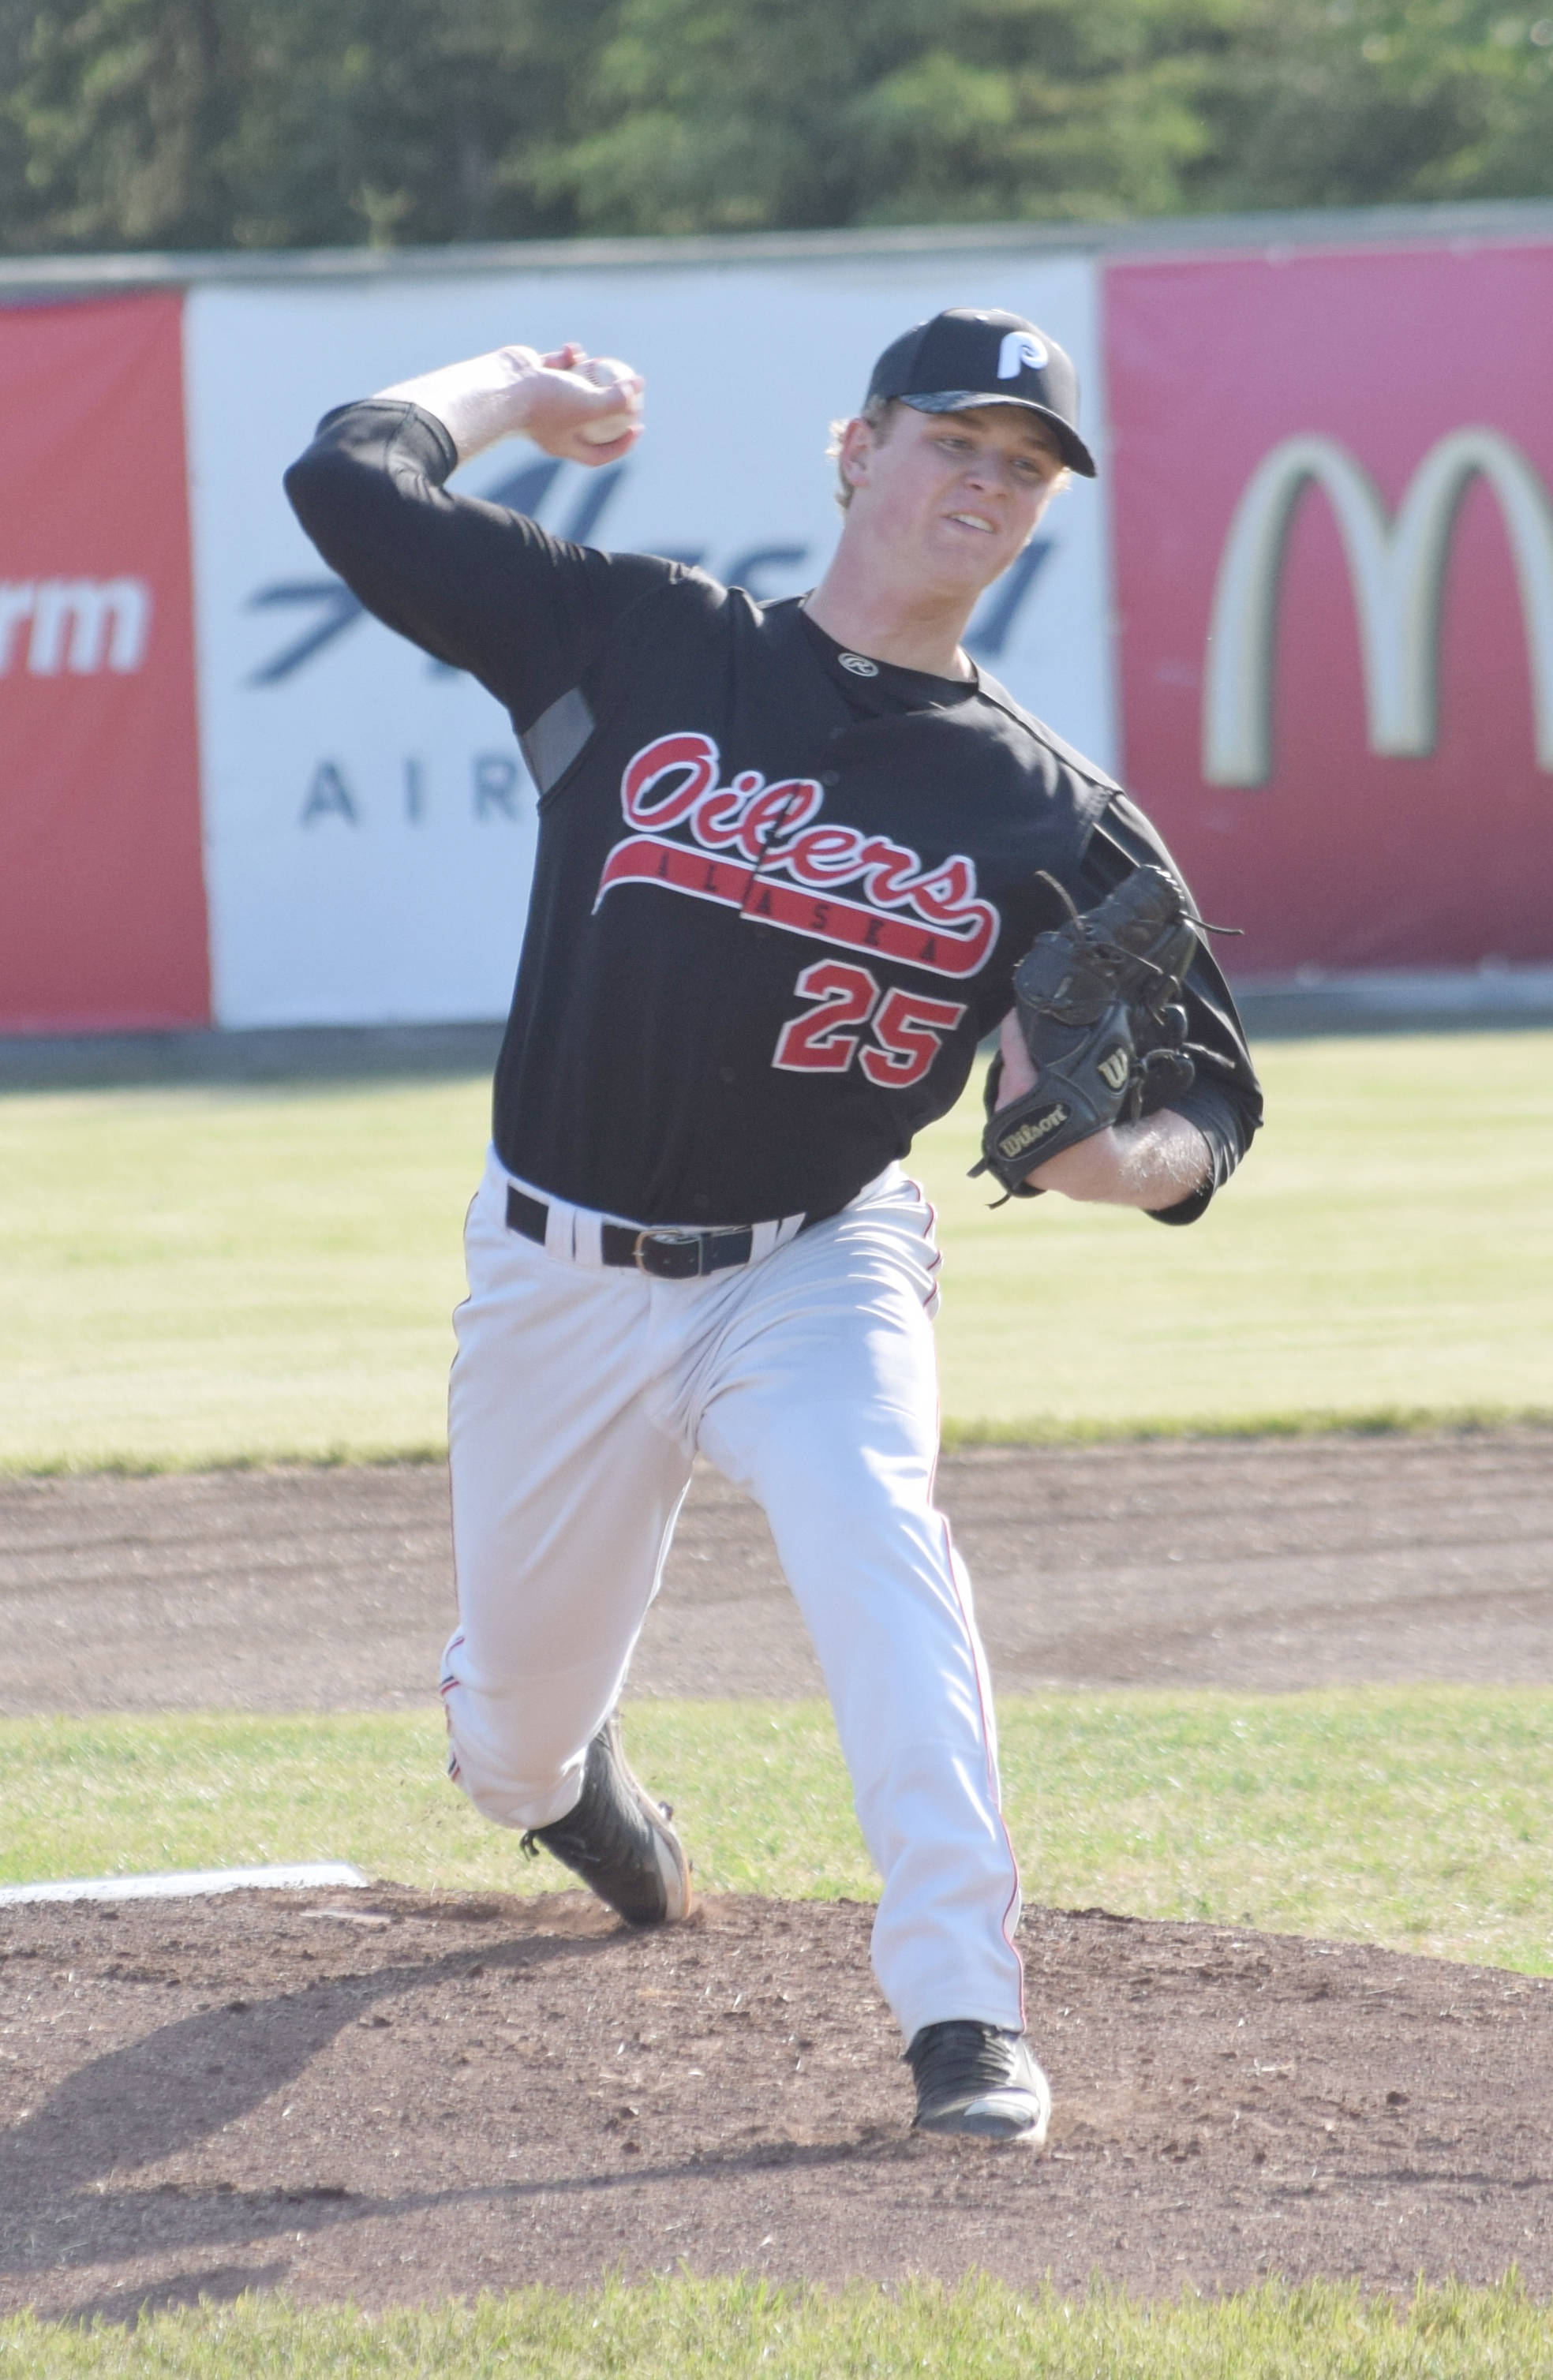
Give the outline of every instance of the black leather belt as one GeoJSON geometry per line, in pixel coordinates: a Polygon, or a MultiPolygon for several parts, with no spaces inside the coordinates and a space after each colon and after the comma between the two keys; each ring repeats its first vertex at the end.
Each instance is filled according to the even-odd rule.
{"type": "MultiPolygon", "coordinates": [[[[712,1229],[701,1232],[667,1229],[642,1230],[605,1221],[601,1225],[601,1255],[605,1266],[635,1268],[660,1279],[686,1280],[750,1262],[755,1234],[750,1227],[712,1229]]],[[[545,1202],[530,1196],[508,1184],[505,1219],[508,1227],[539,1245],[545,1242],[549,1209],[545,1202]]]]}

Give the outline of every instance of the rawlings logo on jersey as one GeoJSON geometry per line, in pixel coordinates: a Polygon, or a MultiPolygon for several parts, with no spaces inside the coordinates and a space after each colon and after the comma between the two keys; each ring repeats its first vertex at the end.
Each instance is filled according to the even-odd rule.
{"type": "Polygon", "coordinates": [[[864,950],[941,975],[965,978],[979,970],[997,939],[1001,919],[995,905],[977,898],[975,864],[958,854],[928,868],[912,848],[841,824],[816,824],[825,796],[818,781],[798,778],[769,784],[758,771],[740,771],[727,787],[718,784],[721,757],[714,739],[687,731],[659,737],[635,754],[622,776],[622,807],[634,832],[612,848],[602,870],[594,909],[617,885],[646,882],[736,909],[765,923],[850,950],[864,950]],[[843,886],[855,888],[861,898],[841,898],[843,886]]]}

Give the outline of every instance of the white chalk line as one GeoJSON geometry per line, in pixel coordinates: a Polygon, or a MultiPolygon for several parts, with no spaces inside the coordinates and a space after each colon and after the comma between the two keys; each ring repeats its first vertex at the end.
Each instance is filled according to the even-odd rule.
{"type": "Polygon", "coordinates": [[[34,1903],[200,1897],[242,1889],[302,1889],[319,1888],[362,1888],[370,1880],[349,1864],[322,1862],[250,1867],[61,1880],[0,1887],[0,1906],[34,1903]]]}

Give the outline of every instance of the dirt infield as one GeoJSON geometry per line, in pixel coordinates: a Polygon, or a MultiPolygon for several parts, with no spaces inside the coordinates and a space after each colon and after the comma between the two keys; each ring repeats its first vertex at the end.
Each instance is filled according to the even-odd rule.
{"type": "Polygon", "coordinates": [[[1145,2296],[1242,2286],[1267,2273],[1349,2276],[1402,2290],[1418,2272],[1486,2282],[1518,2263],[1534,2293],[1553,2290],[1553,1985],[1526,1977],[1280,1937],[1037,1911],[1025,1926],[1037,2035],[1058,2097],[1049,2155],[911,2137],[907,2079],[867,1972],[867,1912],[855,1905],[717,1900],[686,1928],[634,1937],[581,1896],[464,1902],[389,1889],[349,1895],[232,1896],[203,1903],[13,1908],[4,1916],[0,2307],[90,2317],[282,2286],[297,2299],[381,2305],[461,2292],[676,2268],[822,2280],[986,2271],[1078,2290],[1097,2268],[1145,2296]]]}
{"type": "MultiPolygon", "coordinates": [[[[1523,1429],[1460,1435],[988,1449],[945,1457],[939,1488],[971,1569],[996,1682],[1004,1691],[1074,1685],[1218,1685],[1255,1691],[1371,1681],[1553,1682],[1553,1431],[1523,1429]]],[[[431,1701],[453,1608],[447,1487],[440,1466],[401,1466],[0,1482],[0,1712],[405,1706],[431,1701]]],[[[635,1694],[794,1695],[820,1691],[819,1673],[758,1511],[710,1472],[698,1473],[632,1672],[635,1694]]]]}
{"type": "MultiPolygon", "coordinates": [[[[1418,2272],[1486,2282],[1516,2263],[1535,2293],[1553,2296],[1553,1983],[1342,1945],[1037,1909],[1025,1919],[1033,2041],[1053,2076],[1058,2111],[1047,2156],[911,2137],[908,2081],[868,1972],[867,1909],[717,1898],[689,1927],[637,1937],[581,1894],[465,1901],[384,1886],[347,1896],[241,1894],[206,1901],[0,1909],[0,2308],[131,2319],[137,2309],[282,2286],[299,2300],[384,2303],[678,2266],[817,2279],[987,2271],[1078,2289],[1095,2271],[1147,2296],[1322,2274],[1404,2289],[1418,2272]]],[[[1283,1686],[1382,1679],[1553,1680],[1553,1437],[1532,1430],[1464,1437],[986,1451],[948,1459],[940,1486],[973,1568],[999,1684],[1283,1686]]],[[[0,1485],[0,1615],[6,1711],[395,1706],[425,1700],[451,1605],[443,1474],[405,1467],[0,1485]]],[[[633,1679],[637,1693],[799,1694],[819,1682],[757,1513],[710,1476],[699,1479],[633,1679]]]]}

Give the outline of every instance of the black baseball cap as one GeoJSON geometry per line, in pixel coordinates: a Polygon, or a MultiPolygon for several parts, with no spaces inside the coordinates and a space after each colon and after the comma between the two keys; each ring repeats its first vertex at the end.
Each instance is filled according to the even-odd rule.
{"type": "Polygon", "coordinates": [[[1078,433],[1078,377],[1065,350],[1023,317],[1002,310],[954,308],[918,323],[889,346],[876,362],[867,397],[897,398],[923,413],[951,413],[994,404],[1015,404],[1037,414],[1053,428],[1064,462],[1082,477],[1098,476],[1093,455],[1078,433]]]}

